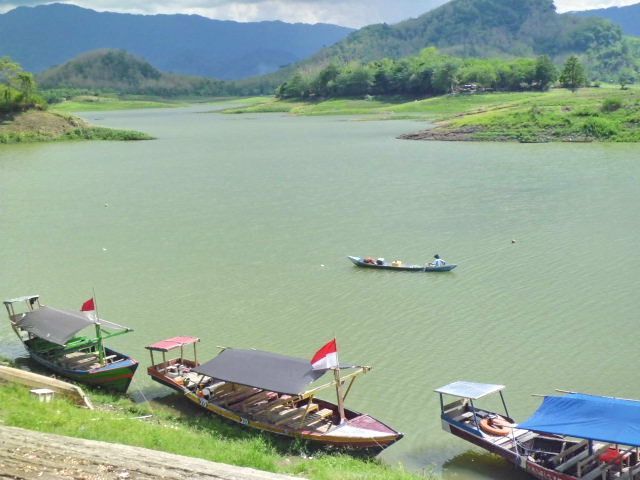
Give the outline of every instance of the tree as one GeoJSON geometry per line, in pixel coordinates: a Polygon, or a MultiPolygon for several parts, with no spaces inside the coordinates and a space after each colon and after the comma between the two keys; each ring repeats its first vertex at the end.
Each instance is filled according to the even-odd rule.
{"type": "Polygon", "coordinates": [[[534,76],[534,80],[540,90],[545,91],[558,79],[558,73],[556,67],[547,55],[538,56],[536,63],[534,76]]]}
{"type": "Polygon", "coordinates": [[[618,82],[623,90],[626,89],[626,86],[635,82],[636,78],[636,74],[633,70],[629,68],[624,68],[620,73],[618,80],[618,82]]]}
{"type": "Polygon", "coordinates": [[[28,72],[20,72],[17,76],[18,89],[22,95],[23,101],[27,104],[31,99],[35,89],[35,82],[34,78],[32,74],[28,72]]]}
{"type": "Polygon", "coordinates": [[[434,73],[433,86],[437,93],[453,93],[458,84],[458,74],[461,63],[453,59],[449,59],[437,68],[434,73]]]}
{"type": "Polygon", "coordinates": [[[573,92],[585,85],[587,81],[584,68],[576,55],[572,55],[566,61],[562,72],[560,76],[560,81],[564,87],[569,89],[573,92]]]}

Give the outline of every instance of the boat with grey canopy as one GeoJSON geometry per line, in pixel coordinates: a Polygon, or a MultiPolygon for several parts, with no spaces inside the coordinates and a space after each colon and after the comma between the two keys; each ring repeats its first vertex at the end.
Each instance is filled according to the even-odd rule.
{"type": "Polygon", "coordinates": [[[537,411],[525,422],[517,424],[509,415],[502,391],[506,387],[498,385],[458,381],[435,390],[440,396],[442,426],[445,431],[486,450],[502,457],[533,477],[542,480],[587,480],[640,479],[640,401],[569,392],[546,396],[537,411]],[[486,397],[495,394],[500,396],[503,412],[499,413],[479,407],[477,403],[486,397]],[[445,403],[444,398],[449,396],[456,397],[456,401],[445,403]]]}
{"type": "Polygon", "coordinates": [[[210,412],[247,427],[288,437],[301,439],[320,445],[375,454],[403,438],[402,434],[369,415],[345,408],[344,401],[351,389],[356,378],[371,370],[366,366],[342,365],[334,371],[333,381],[313,387],[329,370],[314,370],[308,360],[257,350],[225,348],[213,359],[201,364],[197,360],[196,351],[197,337],[175,337],[146,346],[151,353],[151,364],[147,371],[152,379],[181,393],[190,401],[210,412]],[[339,401],[334,403],[318,398],[319,393],[334,387],[339,401]],[[193,348],[193,359],[185,357],[185,352],[193,348]],[[162,354],[162,361],[157,362],[153,352],[162,354]],[[167,359],[167,353],[180,351],[171,358],[167,359]],[[341,375],[341,370],[349,370],[349,374],[341,375]]]}
{"type": "Polygon", "coordinates": [[[122,393],[126,392],[139,363],[129,356],[108,348],[104,344],[105,340],[130,332],[132,329],[101,319],[93,312],[69,311],[41,305],[38,295],[31,295],[4,301],[12,328],[34,361],[53,372],[81,383],[99,387],[122,393]],[[78,335],[83,329],[94,327],[95,336],[86,336],[78,335]]]}

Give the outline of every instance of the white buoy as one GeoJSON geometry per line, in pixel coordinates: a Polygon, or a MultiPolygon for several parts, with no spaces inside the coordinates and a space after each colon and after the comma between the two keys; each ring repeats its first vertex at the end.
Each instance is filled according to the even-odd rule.
{"type": "Polygon", "coordinates": [[[326,266],[323,264],[319,265],[323,268],[326,266]]]}
{"type": "Polygon", "coordinates": [[[104,252],[108,251],[106,250],[108,249],[103,247],[102,250],[104,252]]]}
{"type": "Polygon", "coordinates": [[[108,207],[109,205],[106,201],[104,204],[104,207],[108,207]]]}

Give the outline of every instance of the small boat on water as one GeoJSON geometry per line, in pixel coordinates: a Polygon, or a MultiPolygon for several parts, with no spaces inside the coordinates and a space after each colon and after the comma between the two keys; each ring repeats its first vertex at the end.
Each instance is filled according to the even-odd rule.
{"type": "MultiPolygon", "coordinates": [[[[52,372],[84,384],[95,386],[122,393],[126,392],[139,363],[132,358],[104,346],[104,340],[132,331],[126,327],[98,318],[94,311],[74,311],[62,310],[40,304],[38,294],[9,300],[4,302],[13,329],[33,360],[52,372]],[[77,336],[79,332],[88,327],[95,327],[95,336],[77,336]]],[[[93,299],[84,304],[94,306],[93,299]]]]}
{"type": "Polygon", "coordinates": [[[374,259],[370,257],[364,257],[348,256],[347,258],[352,261],[355,265],[359,267],[390,270],[420,272],[448,272],[456,268],[457,264],[446,264],[442,266],[435,266],[428,264],[422,265],[410,264],[406,264],[400,261],[388,262],[383,259],[374,259]]]}
{"type": "Polygon", "coordinates": [[[533,477],[542,480],[602,480],[623,479],[636,480],[640,478],[640,401],[622,399],[569,392],[544,397],[543,403],[533,415],[523,423],[517,424],[509,415],[502,391],[505,386],[458,381],[439,388],[442,426],[444,430],[479,447],[502,457],[533,477]],[[482,398],[497,393],[500,397],[504,412],[498,413],[478,407],[475,403],[482,398]],[[445,404],[444,396],[457,397],[455,401],[445,404]]]}
{"type": "Polygon", "coordinates": [[[147,370],[152,379],[179,392],[190,401],[214,414],[253,429],[312,442],[317,445],[360,451],[366,453],[377,453],[401,439],[403,435],[371,416],[344,408],[344,401],[357,377],[368,372],[371,367],[342,365],[335,369],[333,381],[310,389],[311,384],[323,377],[330,369],[315,369],[308,360],[261,351],[225,348],[215,358],[202,364],[197,361],[196,346],[200,339],[194,337],[175,337],[146,346],[151,353],[151,365],[147,370]],[[317,398],[318,393],[332,387],[336,388],[338,400],[336,404],[317,398]],[[185,358],[185,347],[193,346],[193,359],[185,358]],[[167,360],[167,353],[179,350],[179,356],[167,360]],[[162,353],[162,361],[157,364],[153,352],[162,353]],[[340,376],[340,369],[352,370],[348,375],[340,376]],[[348,381],[346,391],[342,389],[348,381]]]}

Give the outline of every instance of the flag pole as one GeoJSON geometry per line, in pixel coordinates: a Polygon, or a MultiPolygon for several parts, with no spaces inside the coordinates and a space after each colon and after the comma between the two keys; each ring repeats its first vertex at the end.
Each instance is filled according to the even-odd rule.
{"type": "Polygon", "coordinates": [[[99,318],[97,301],[96,300],[95,289],[92,287],[93,298],[96,318],[95,324],[99,362],[104,367],[105,355],[104,348],[101,330],[100,323],[100,318],[99,318]]]}
{"type": "Polygon", "coordinates": [[[340,420],[340,424],[344,423],[346,420],[344,409],[344,396],[343,392],[342,383],[340,379],[340,367],[338,350],[337,341],[334,335],[334,340],[336,344],[336,357],[337,365],[334,369],[334,376],[336,384],[336,390],[340,420]]]}

